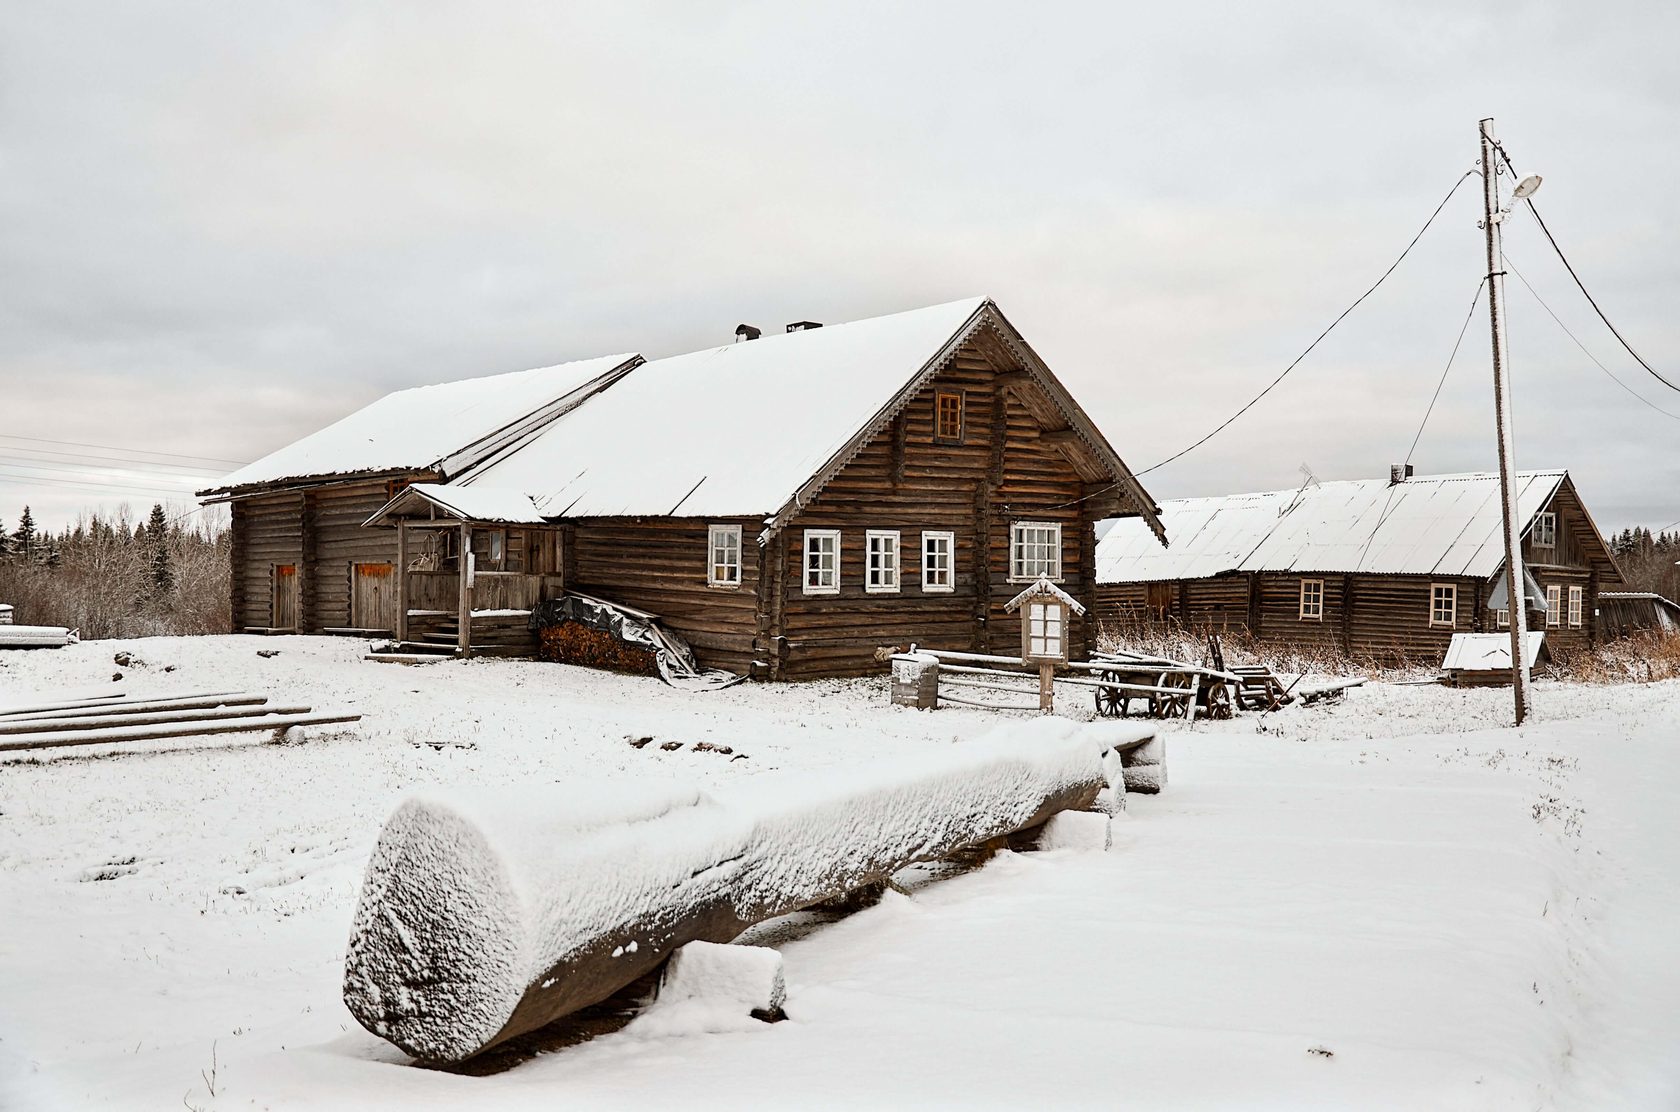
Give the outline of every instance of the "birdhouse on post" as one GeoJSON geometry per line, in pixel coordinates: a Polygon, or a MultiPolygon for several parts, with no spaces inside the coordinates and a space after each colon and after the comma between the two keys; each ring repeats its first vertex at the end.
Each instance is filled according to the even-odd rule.
{"type": "Polygon", "coordinates": [[[1053,677],[1056,666],[1066,664],[1069,621],[1073,614],[1085,614],[1085,608],[1046,577],[1042,576],[1006,605],[1005,610],[1010,612],[1020,609],[1022,616],[1022,662],[1039,666],[1041,711],[1048,712],[1053,709],[1053,677]]]}

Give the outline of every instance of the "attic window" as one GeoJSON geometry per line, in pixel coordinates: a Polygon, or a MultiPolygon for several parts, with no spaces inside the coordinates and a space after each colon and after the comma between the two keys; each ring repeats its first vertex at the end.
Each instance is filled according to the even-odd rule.
{"type": "Polygon", "coordinates": [[[964,416],[964,394],[960,392],[937,392],[935,402],[935,439],[940,442],[959,443],[963,438],[964,416]]]}
{"type": "Polygon", "coordinates": [[[1552,512],[1538,513],[1535,519],[1532,538],[1533,547],[1550,549],[1555,547],[1556,541],[1556,514],[1552,512]]]}

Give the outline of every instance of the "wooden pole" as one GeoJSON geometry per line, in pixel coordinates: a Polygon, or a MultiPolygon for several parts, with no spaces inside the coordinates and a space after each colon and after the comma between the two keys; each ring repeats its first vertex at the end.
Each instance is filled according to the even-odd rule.
{"type": "Polygon", "coordinates": [[[470,524],[463,522],[460,528],[460,544],[458,584],[458,638],[457,653],[463,658],[469,657],[471,652],[471,622],[473,585],[472,581],[473,559],[471,547],[472,531],[470,524]]]}
{"type": "Polygon", "coordinates": [[[409,559],[406,523],[400,520],[397,524],[397,607],[395,630],[396,639],[399,643],[408,641],[408,569],[409,559]]]}
{"type": "Polygon", "coordinates": [[[1055,669],[1053,664],[1047,661],[1039,664],[1039,709],[1046,714],[1053,712],[1053,682],[1055,669]]]}
{"type": "Polygon", "coordinates": [[[1513,478],[1514,454],[1507,361],[1505,357],[1505,328],[1503,298],[1503,259],[1500,242],[1500,219],[1498,196],[1498,165],[1492,118],[1479,121],[1484,185],[1484,223],[1490,319],[1492,337],[1497,449],[1499,466],[1506,576],[1511,619],[1509,628],[1516,725],[1524,724],[1530,699],[1530,677],[1526,656],[1527,624],[1525,580],[1520,542],[1516,491],[1513,478]]]}

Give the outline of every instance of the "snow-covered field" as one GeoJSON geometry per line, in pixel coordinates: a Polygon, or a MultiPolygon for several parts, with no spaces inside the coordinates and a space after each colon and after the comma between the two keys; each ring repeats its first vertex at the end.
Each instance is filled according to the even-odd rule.
{"type": "Polygon", "coordinates": [[[619,1031],[483,1078],[418,1069],[355,1023],[339,998],[350,912],[378,826],[406,791],[426,785],[526,785],[580,776],[726,783],[768,772],[880,763],[993,730],[1002,716],[953,708],[924,714],[886,706],[885,681],[757,685],[692,696],[651,681],[528,662],[448,662],[416,669],[362,662],[360,641],[223,637],[86,643],[62,651],[0,652],[0,704],[111,688],[114,650],[141,656],[124,683],[133,694],[243,688],[365,714],[360,725],[283,745],[242,738],[0,757],[0,1108],[440,1108],[1083,1106],[1166,1108],[1680,1108],[1680,683],[1601,689],[1540,684],[1535,722],[1508,730],[1509,692],[1377,685],[1353,691],[1343,704],[1179,729],[1169,740],[1170,787],[1161,797],[1133,797],[1112,851],[1009,854],[833,923],[789,922],[767,933],[786,955],[789,1021],[774,1025],[673,1023],[650,1014],[619,1031]]]}

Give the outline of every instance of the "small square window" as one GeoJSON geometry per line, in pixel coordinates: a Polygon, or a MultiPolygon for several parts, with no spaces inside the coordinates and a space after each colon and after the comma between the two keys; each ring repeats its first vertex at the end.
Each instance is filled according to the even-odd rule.
{"type": "Polygon", "coordinates": [[[868,593],[897,593],[900,588],[899,552],[900,546],[900,535],[898,531],[881,531],[871,530],[866,532],[866,567],[865,588],[868,593]]]}
{"type": "Polygon", "coordinates": [[[1057,523],[1035,522],[1017,522],[1012,525],[1011,544],[1010,580],[1020,582],[1033,581],[1043,576],[1055,581],[1061,580],[1061,525],[1057,523]]]}
{"type": "Polygon", "coordinates": [[[1323,616],[1323,603],[1324,585],[1322,579],[1304,579],[1300,581],[1299,616],[1300,620],[1321,620],[1323,616]]]}
{"type": "Polygon", "coordinates": [[[1457,588],[1455,584],[1434,584],[1431,588],[1431,603],[1430,626],[1456,627],[1456,594],[1457,588]]]}
{"type": "Polygon", "coordinates": [[[741,548],[742,528],[738,525],[711,525],[709,529],[709,558],[708,585],[719,587],[739,587],[742,581],[741,548]]]}
{"type": "Polygon", "coordinates": [[[804,569],[803,588],[806,595],[837,595],[840,589],[839,568],[841,533],[836,530],[807,529],[804,535],[804,569]]]}
{"type": "Polygon", "coordinates": [[[1552,512],[1542,512],[1537,515],[1534,522],[1532,537],[1533,547],[1550,549],[1555,547],[1556,541],[1556,514],[1552,512]]]}
{"type": "Polygon", "coordinates": [[[1511,613],[1509,609],[1500,608],[1496,612],[1496,620],[1497,628],[1502,629],[1509,629],[1511,618],[1511,613]]]}
{"type": "Polygon", "coordinates": [[[1584,612],[1584,589],[1580,586],[1570,586],[1568,596],[1568,625],[1572,628],[1581,628],[1583,624],[1584,612]]]}
{"type": "Polygon", "coordinates": [[[964,417],[964,395],[960,392],[937,392],[935,400],[935,439],[944,442],[959,442],[963,439],[964,417]]]}
{"type": "Polygon", "coordinates": [[[1546,585],[1546,602],[1547,608],[1546,623],[1547,627],[1561,627],[1563,618],[1562,609],[1562,597],[1561,586],[1557,584],[1546,585]]]}
{"type": "Polygon", "coordinates": [[[954,534],[950,532],[922,532],[922,586],[925,593],[949,593],[954,591],[954,534]]]}

